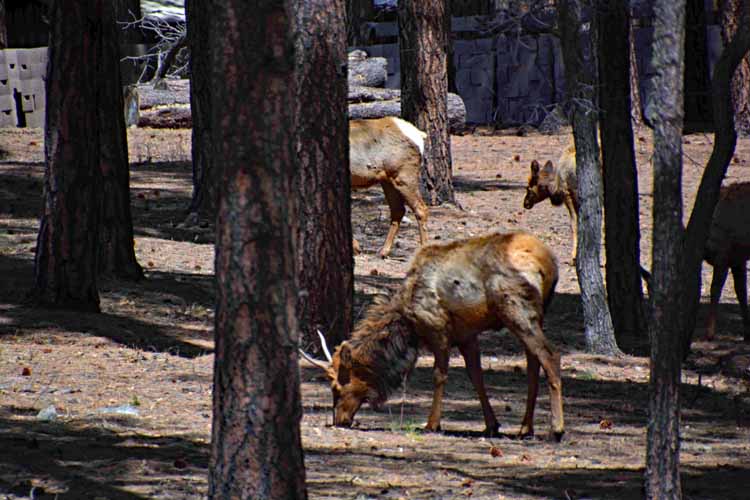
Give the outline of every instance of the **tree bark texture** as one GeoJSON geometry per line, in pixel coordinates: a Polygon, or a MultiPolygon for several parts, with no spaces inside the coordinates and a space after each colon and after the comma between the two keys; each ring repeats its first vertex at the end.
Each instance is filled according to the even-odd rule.
{"type": "Polygon", "coordinates": [[[5,0],[0,0],[0,50],[8,48],[7,24],[6,9],[5,0]]]}
{"type": "Polygon", "coordinates": [[[221,188],[216,229],[216,305],[212,443],[209,476],[209,498],[268,499],[306,499],[304,466],[300,432],[301,409],[298,358],[297,296],[296,271],[297,195],[294,189],[297,165],[296,158],[295,107],[287,105],[296,98],[293,0],[256,1],[228,0],[213,4],[209,21],[210,68],[212,97],[211,126],[216,161],[221,163],[221,188]]]}
{"type": "Polygon", "coordinates": [[[632,345],[634,341],[646,327],[643,311],[643,297],[640,270],[640,236],[637,173],[631,118],[629,0],[608,1],[597,5],[599,82],[600,86],[600,121],[604,199],[607,298],[617,344],[622,348],[632,345]]]}
{"type": "MultiPolygon", "coordinates": [[[[192,147],[193,193],[189,211],[196,216],[200,215],[212,218],[216,215],[216,177],[221,174],[214,171],[211,122],[209,115],[211,111],[211,92],[212,86],[209,70],[212,66],[209,50],[209,25],[213,10],[209,2],[198,0],[186,0],[187,35],[190,52],[190,109],[186,112],[192,120],[192,147]]],[[[228,113],[233,112],[227,108],[228,113]]]]}
{"type": "Polygon", "coordinates": [[[398,11],[402,106],[402,116],[427,134],[423,160],[422,179],[426,193],[425,199],[430,206],[447,202],[456,203],[452,180],[452,165],[447,110],[447,91],[448,87],[447,68],[448,37],[450,18],[447,8],[447,0],[398,0],[398,11]]]}
{"type": "Polygon", "coordinates": [[[686,56],[684,80],[684,125],[687,131],[701,131],[710,130],[713,119],[710,100],[709,59],[708,59],[705,3],[700,0],[686,1],[686,17],[685,52],[686,56]]]}
{"type": "Polygon", "coordinates": [[[373,0],[346,0],[347,32],[348,45],[353,46],[363,46],[369,43],[368,37],[364,30],[364,24],[374,17],[373,0]]]}
{"type": "Polygon", "coordinates": [[[347,76],[344,66],[346,62],[345,0],[296,0],[299,32],[297,52],[298,66],[298,160],[299,229],[297,251],[297,267],[300,291],[297,308],[303,346],[315,346],[314,351],[321,352],[317,329],[324,333],[330,345],[335,345],[348,338],[351,331],[354,284],[351,215],[351,196],[347,108],[347,76]]]}
{"type": "MultiPolygon", "coordinates": [[[[750,134],[750,56],[745,56],[734,75],[731,86],[731,93],[735,116],[734,119],[737,132],[744,135],[750,134]]],[[[728,46],[742,24],[742,13],[744,0],[723,0],[720,7],[721,15],[722,38],[725,46],[728,46]]]]}
{"type": "Polygon", "coordinates": [[[632,9],[628,8],[628,15],[630,20],[629,25],[629,57],[630,71],[629,75],[630,87],[631,109],[631,116],[632,124],[636,127],[640,127],[644,125],[642,103],[639,82],[639,78],[640,72],[638,68],[636,51],[635,36],[635,22],[630,15],[632,9]]]}
{"type": "Polygon", "coordinates": [[[116,10],[113,3],[106,1],[102,8],[102,34],[99,44],[97,87],[98,91],[96,105],[99,114],[101,159],[100,164],[103,187],[103,206],[101,214],[100,235],[99,239],[100,249],[99,271],[103,274],[107,274],[130,280],[137,280],[143,277],[143,271],[135,256],[129,180],[129,170],[127,140],[123,110],[124,106],[120,73],[119,40],[121,31],[116,24],[116,10]]]}
{"type": "MultiPolygon", "coordinates": [[[[585,49],[582,34],[579,30],[584,24],[582,18],[583,2],[579,0],[564,0],[557,3],[565,69],[567,99],[572,105],[572,122],[576,151],[576,170],[578,181],[579,208],[578,221],[578,241],[576,265],[584,315],[584,330],[588,351],[603,354],[618,354],[619,350],[616,343],[600,268],[600,260],[603,185],[599,161],[599,150],[597,140],[597,120],[595,87],[596,69],[591,63],[584,64],[583,51],[593,55],[593,45],[585,49]]],[[[595,39],[595,22],[591,22],[590,40],[595,39]]]]}
{"type": "Polygon", "coordinates": [[[651,340],[649,412],[647,438],[645,487],[646,499],[680,499],[682,495],[679,471],[680,413],[681,334],[679,317],[687,313],[682,308],[682,266],[684,233],[682,223],[682,151],[685,0],[655,0],[654,44],[653,48],[654,94],[648,117],[654,128],[653,189],[653,231],[650,336],[651,340]]]}
{"type": "Polygon", "coordinates": [[[709,233],[714,210],[719,198],[720,188],[735,150],[737,135],[735,124],[736,110],[733,106],[733,98],[731,90],[734,85],[734,77],[741,73],[741,69],[750,50],[750,5],[746,1],[739,14],[741,21],[740,27],[726,46],[716,64],[714,70],[712,86],[712,100],[715,131],[712,152],[701,180],[686,231],[683,277],[684,285],[683,311],[694,311],[689,314],[682,314],[683,355],[688,355],[695,326],[697,308],[700,301],[701,269],[705,245],[709,233]]]}
{"type": "Polygon", "coordinates": [[[99,15],[105,0],[87,0],[78,2],[53,2],[50,14],[51,28],[46,83],[44,210],[41,217],[35,256],[33,299],[40,305],[99,312],[99,299],[97,287],[98,243],[102,198],[99,141],[99,116],[96,104],[98,68],[103,61],[98,60],[102,26],[99,15]]]}

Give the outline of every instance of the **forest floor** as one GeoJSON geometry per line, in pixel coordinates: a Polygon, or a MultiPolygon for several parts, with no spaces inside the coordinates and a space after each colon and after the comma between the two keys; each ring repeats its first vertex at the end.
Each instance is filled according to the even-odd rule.
{"type": "MultiPolygon", "coordinates": [[[[100,282],[101,315],[30,309],[23,302],[31,283],[43,178],[43,133],[38,130],[2,130],[0,148],[9,151],[0,168],[0,498],[121,499],[193,499],[206,495],[211,418],[213,294],[213,235],[211,226],[182,227],[191,192],[190,130],[129,130],[136,251],[147,277],[140,283],[100,282]]],[[[352,430],[331,427],[331,393],[321,373],[304,362],[301,367],[303,415],[302,433],[310,498],[349,499],[443,499],[467,497],[486,499],[637,499],[642,497],[647,417],[649,364],[645,339],[639,355],[611,358],[585,354],[580,296],[574,268],[570,265],[571,233],[567,212],[546,202],[528,211],[521,207],[530,160],[555,160],[569,136],[494,134],[478,132],[453,138],[455,185],[460,207],[432,208],[428,226],[431,241],[523,228],[540,236],[560,256],[561,280],[544,325],[548,338],[562,353],[566,435],[561,443],[548,442],[549,402],[544,378],[537,408],[537,438],[516,440],[526,398],[525,360],[520,346],[505,331],[482,334],[483,364],[491,402],[501,421],[503,438],[482,438],[483,422],[479,405],[457,352],[451,359],[441,434],[422,433],[432,396],[431,357],[422,355],[403,393],[397,393],[379,413],[363,407],[352,430]]],[[[748,352],[732,284],[724,289],[716,340],[698,340],[682,374],[682,471],[685,499],[741,499],[750,492],[750,384],[726,371],[728,354],[748,352]]],[[[353,228],[364,252],[355,258],[357,318],[376,295],[399,287],[419,237],[411,213],[390,260],[376,257],[388,227],[388,212],[381,192],[375,189],[354,194],[353,228]]],[[[649,268],[651,237],[651,135],[645,129],[637,133],[643,264],[649,268]]],[[[691,207],[698,181],[712,145],[712,136],[696,134],[685,137],[684,187],[687,207],[691,207]]],[[[728,180],[750,180],[750,140],[740,139],[728,180]]],[[[696,335],[702,337],[706,299],[704,295],[696,335]]],[[[702,289],[707,293],[711,268],[704,264],[702,289]]]]}

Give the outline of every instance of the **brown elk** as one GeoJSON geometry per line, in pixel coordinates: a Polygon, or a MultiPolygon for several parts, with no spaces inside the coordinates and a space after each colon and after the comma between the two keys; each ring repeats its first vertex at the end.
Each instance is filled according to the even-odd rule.
{"type": "Polygon", "coordinates": [[[353,332],[352,339],[341,344],[332,357],[325,348],[329,364],[306,357],[326,371],[333,393],[334,425],[350,426],[357,411],[365,400],[376,406],[382,404],[393,390],[398,388],[416,363],[419,346],[425,347],[434,354],[434,389],[432,405],[426,429],[433,432],[440,429],[443,394],[448,372],[450,349],[456,345],[464,358],[468,375],[479,397],[484,417],[486,435],[497,434],[498,423],[485,391],[477,336],[481,331],[506,327],[524,344],[527,362],[528,394],[520,435],[534,434],[533,419],[538,389],[540,364],[546,372],[550,395],[553,434],[558,441],[564,433],[560,357],[545,337],[542,326],[544,312],[552,297],[558,278],[556,259],[547,246],[529,233],[516,232],[505,234],[494,234],[438,245],[424,246],[416,255],[400,290],[388,301],[374,304],[353,332]]]}
{"type": "Polygon", "coordinates": [[[744,333],[744,340],[750,342],[750,318],[748,314],[746,264],[750,257],[750,182],[729,185],[721,190],[720,197],[715,209],[704,255],[706,261],[713,266],[713,274],[711,286],[711,299],[706,329],[706,337],[710,339],[715,336],[718,304],[729,269],[732,271],[735,289],[743,321],[744,333]]]}
{"type": "Polygon", "coordinates": [[[560,156],[556,167],[551,161],[547,161],[541,170],[537,160],[533,160],[530,167],[531,171],[523,204],[525,209],[531,209],[535,205],[549,198],[553,206],[558,206],[564,204],[567,209],[571,219],[573,234],[573,262],[575,262],[577,253],[577,222],[579,206],[577,191],[576,160],[575,156],[576,152],[575,147],[572,142],[564,150],[560,156]]]}
{"type": "MultiPolygon", "coordinates": [[[[396,117],[365,120],[350,120],[349,125],[351,184],[353,189],[367,188],[379,183],[383,189],[390,211],[391,224],[384,244],[378,255],[385,257],[389,255],[405,212],[405,204],[413,211],[418,224],[421,246],[427,242],[426,224],[428,212],[419,190],[419,177],[425,134],[408,122],[396,117]]],[[[358,246],[355,240],[355,250],[358,246]]]]}

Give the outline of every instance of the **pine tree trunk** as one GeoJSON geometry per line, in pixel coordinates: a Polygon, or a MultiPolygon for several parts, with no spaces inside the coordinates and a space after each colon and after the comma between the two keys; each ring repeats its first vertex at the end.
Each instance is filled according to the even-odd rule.
{"type": "Polygon", "coordinates": [[[600,82],[600,117],[604,202],[606,267],[607,297],[617,343],[620,347],[633,346],[634,340],[644,332],[646,326],[642,309],[643,299],[640,271],[640,237],[637,174],[631,120],[630,79],[629,0],[620,0],[611,2],[600,3],[597,8],[597,21],[599,29],[598,52],[600,82]]]}
{"type": "MultiPolygon", "coordinates": [[[[578,213],[578,241],[576,265],[584,315],[584,331],[588,352],[614,355],[620,352],[616,343],[600,268],[600,260],[603,185],[599,160],[599,150],[597,142],[597,114],[590,109],[595,108],[596,96],[594,92],[596,77],[596,66],[590,62],[584,64],[583,53],[594,54],[594,45],[584,49],[578,27],[584,26],[582,15],[583,5],[581,0],[562,0],[557,4],[565,70],[567,99],[572,103],[572,121],[576,151],[576,168],[580,205],[578,213]]],[[[592,19],[589,43],[596,44],[596,24],[592,19]]]]}
{"type": "Polygon", "coordinates": [[[99,118],[96,105],[98,69],[103,62],[98,59],[102,25],[98,16],[105,0],[87,0],[78,2],[54,2],[50,12],[51,25],[46,84],[44,209],[40,222],[35,259],[33,299],[40,305],[86,311],[99,311],[99,299],[97,287],[97,267],[100,209],[102,202],[99,138],[99,118]]]}
{"type": "MultiPolygon", "coordinates": [[[[744,135],[750,134],[750,54],[743,59],[732,80],[731,92],[735,115],[734,119],[737,132],[744,135]]],[[[725,47],[735,35],[738,29],[742,25],[741,20],[743,4],[743,0],[722,0],[721,5],[721,15],[722,37],[725,47]]]]}
{"type": "Polygon", "coordinates": [[[317,329],[325,334],[331,346],[348,338],[351,330],[354,283],[351,218],[351,199],[347,109],[347,76],[341,69],[347,61],[344,0],[296,0],[300,35],[297,54],[299,75],[298,150],[299,165],[298,196],[300,200],[297,264],[300,292],[297,308],[303,344],[320,353],[320,344],[317,329]]]}
{"type": "Polygon", "coordinates": [[[645,490],[647,499],[680,499],[682,494],[679,471],[679,448],[681,345],[680,316],[686,313],[682,308],[682,268],[684,233],[682,227],[682,151],[683,99],[685,0],[655,0],[655,9],[653,65],[655,72],[652,103],[649,120],[654,125],[653,192],[653,232],[650,334],[651,344],[649,415],[647,437],[645,490]]]}
{"type": "Polygon", "coordinates": [[[450,18],[446,0],[398,0],[398,7],[401,81],[401,95],[402,117],[427,133],[423,163],[422,179],[426,202],[431,205],[446,203],[456,203],[452,180],[452,163],[448,125],[447,102],[448,79],[447,72],[448,35],[450,18]]]}
{"type": "Polygon", "coordinates": [[[304,466],[300,430],[302,413],[297,352],[298,330],[296,317],[297,289],[295,269],[298,203],[294,185],[297,172],[295,107],[289,105],[296,97],[293,0],[258,2],[230,0],[212,5],[209,33],[211,68],[195,66],[195,70],[211,73],[212,105],[211,126],[216,162],[222,164],[216,235],[216,308],[212,443],[209,477],[209,498],[306,499],[304,466]]]}
{"type": "Polygon", "coordinates": [[[100,45],[97,86],[99,90],[96,105],[99,115],[101,147],[101,161],[100,165],[103,185],[103,205],[100,229],[100,252],[99,271],[103,274],[109,274],[124,279],[137,280],[143,277],[143,272],[135,256],[129,180],[129,169],[126,132],[123,111],[124,107],[120,71],[119,42],[119,30],[116,23],[114,4],[107,2],[103,8],[102,25],[102,34],[100,45]]]}
{"type": "Polygon", "coordinates": [[[7,24],[6,9],[5,0],[0,0],[0,50],[8,48],[7,33],[7,24]]]}
{"type": "MultiPolygon", "coordinates": [[[[629,30],[629,56],[630,72],[629,77],[630,83],[631,115],[632,125],[638,128],[644,125],[642,110],[642,103],[640,89],[640,72],[638,68],[635,38],[635,21],[630,17],[629,30]]],[[[628,13],[632,12],[632,9],[628,8],[628,13]]]]}
{"type": "Polygon", "coordinates": [[[684,93],[684,125],[686,132],[693,131],[705,131],[711,129],[713,120],[711,110],[710,99],[709,76],[705,5],[702,0],[686,1],[685,68],[684,81],[685,88],[684,93]]]}
{"type": "Polygon", "coordinates": [[[204,69],[212,67],[208,45],[208,36],[211,8],[208,2],[197,0],[186,0],[187,34],[190,53],[190,105],[192,120],[192,147],[193,193],[189,211],[193,217],[203,216],[213,221],[216,213],[216,177],[221,174],[214,172],[212,148],[210,113],[211,109],[211,88],[210,73],[204,69]]]}
{"type": "Polygon", "coordinates": [[[363,28],[365,23],[374,17],[373,0],[346,0],[346,20],[348,45],[353,46],[363,46],[369,44],[363,28]]]}

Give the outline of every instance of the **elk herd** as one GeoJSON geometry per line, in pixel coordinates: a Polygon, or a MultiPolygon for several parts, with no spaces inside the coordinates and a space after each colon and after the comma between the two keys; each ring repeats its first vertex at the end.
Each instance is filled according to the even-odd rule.
{"type": "MultiPolygon", "coordinates": [[[[387,299],[375,301],[356,326],[350,340],[344,341],[331,354],[321,333],[320,338],[327,361],[317,360],[300,349],[302,356],[325,372],[333,395],[333,421],[336,426],[351,426],[355,415],[365,401],[377,409],[400,386],[415,366],[420,347],[434,356],[432,404],[425,430],[439,431],[451,348],[457,347],[464,360],[467,374],[478,396],[488,437],[498,434],[498,422],[487,395],[482,370],[478,336],[482,331],[506,329],[524,345],[528,383],[526,407],[518,435],[534,435],[534,413],[541,367],[545,372],[550,398],[551,436],[560,441],[564,428],[560,355],[543,334],[543,317],[554,293],[558,278],[558,262],[550,249],[538,238],[524,231],[492,234],[427,246],[427,209],[419,190],[419,174],[424,148],[425,133],[400,118],[387,118],[350,121],[350,157],[352,190],[381,184],[390,212],[390,227],[379,256],[389,256],[408,205],[417,220],[421,248],[416,252],[401,287],[387,299]]],[[[747,308],[746,265],[750,253],[750,182],[731,185],[723,189],[715,211],[704,259],[714,267],[706,337],[715,335],[718,300],[729,270],[732,274],[743,320],[746,341],[750,341],[750,321],[747,308]]],[[[564,205],[570,215],[575,263],[578,205],[575,148],[572,142],[564,149],[556,164],[532,161],[523,205],[526,210],[547,199],[555,206],[564,205]]]]}

